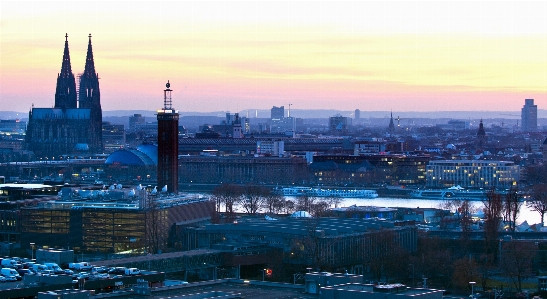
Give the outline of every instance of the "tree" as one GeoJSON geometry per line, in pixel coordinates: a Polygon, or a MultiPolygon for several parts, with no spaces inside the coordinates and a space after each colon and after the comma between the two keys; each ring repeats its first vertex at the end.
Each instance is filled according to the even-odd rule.
{"type": "Polygon", "coordinates": [[[511,188],[506,194],[504,200],[504,205],[503,209],[504,219],[505,222],[509,223],[510,231],[514,233],[516,228],[516,220],[518,217],[522,203],[516,189],[511,188]]]}
{"type": "Polygon", "coordinates": [[[244,187],[243,194],[244,194],[243,207],[248,214],[254,214],[258,211],[265,199],[270,193],[270,189],[263,186],[255,185],[248,185],[244,187]]]}
{"type": "Polygon", "coordinates": [[[300,196],[296,197],[296,201],[295,206],[296,210],[301,211],[306,211],[310,213],[311,215],[312,211],[312,207],[313,205],[317,200],[317,198],[313,196],[309,196],[308,194],[305,194],[300,196]]]}
{"type": "Polygon", "coordinates": [[[310,214],[311,214],[315,217],[324,217],[326,214],[330,206],[330,202],[326,199],[315,199],[310,205],[310,214]]]}
{"type": "Polygon", "coordinates": [[[217,207],[217,211],[220,211],[221,204],[225,206],[225,212],[229,214],[234,214],[234,206],[241,201],[242,195],[244,191],[242,187],[238,185],[230,184],[223,184],[218,186],[212,191],[217,207]]]}
{"type": "Polygon", "coordinates": [[[499,230],[503,208],[503,200],[501,194],[492,189],[487,192],[485,201],[483,199],[484,209],[484,215],[485,219],[484,224],[485,253],[480,257],[480,278],[481,286],[485,288],[492,268],[496,265],[498,254],[498,242],[499,230]]]}
{"type": "Polygon", "coordinates": [[[473,225],[472,216],[473,210],[469,201],[467,200],[463,200],[465,201],[461,201],[461,203],[459,207],[458,208],[458,213],[460,216],[459,220],[461,229],[462,231],[461,238],[463,242],[464,240],[465,246],[466,244],[465,249],[467,246],[467,242],[469,241],[471,232],[472,230],[472,223],[473,225]]]}
{"type": "Polygon", "coordinates": [[[503,202],[501,194],[492,189],[487,192],[485,201],[483,199],[484,209],[484,215],[485,219],[484,226],[485,248],[485,253],[491,257],[493,262],[496,259],[498,251],[498,241],[499,229],[501,222],[501,216],[503,209],[503,202]]]}
{"type": "Polygon", "coordinates": [[[284,197],[278,194],[273,193],[275,192],[270,192],[270,193],[266,195],[262,203],[263,207],[266,211],[268,213],[276,214],[282,212],[284,207],[285,201],[284,197]]]}
{"type": "Polygon", "coordinates": [[[501,267],[511,280],[513,284],[518,290],[520,293],[522,290],[522,282],[526,279],[534,276],[533,267],[533,262],[538,252],[537,246],[530,242],[523,242],[511,241],[509,242],[504,242],[502,247],[501,258],[501,262],[500,260],[501,267]]]}
{"type": "Polygon", "coordinates": [[[163,250],[167,241],[168,235],[167,213],[165,209],[162,209],[156,197],[147,194],[145,198],[144,214],[145,224],[146,247],[149,253],[158,253],[163,250]]]}
{"type": "Polygon", "coordinates": [[[541,226],[545,225],[544,224],[544,217],[547,212],[547,184],[538,184],[533,186],[531,192],[531,197],[527,204],[528,208],[539,213],[541,218],[541,226]]]}
{"type": "Polygon", "coordinates": [[[391,230],[380,230],[371,234],[372,241],[371,243],[374,248],[372,250],[372,255],[368,257],[368,263],[372,272],[377,280],[380,281],[384,276],[386,282],[389,282],[392,277],[401,275],[401,265],[408,261],[410,256],[407,250],[401,247],[397,240],[397,234],[391,230]]]}
{"type": "Polygon", "coordinates": [[[478,266],[475,260],[469,257],[464,257],[455,261],[454,262],[454,270],[452,280],[454,287],[460,291],[467,291],[469,287],[469,282],[475,281],[479,278],[478,271],[478,266]]]}

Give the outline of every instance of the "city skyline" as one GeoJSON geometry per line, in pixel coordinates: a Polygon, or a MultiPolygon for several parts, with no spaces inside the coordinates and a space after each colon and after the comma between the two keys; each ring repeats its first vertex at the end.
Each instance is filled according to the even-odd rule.
{"type": "Polygon", "coordinates": [[[63,44],[67,32],[74,75],[83,72],[88,35],[93,35],[95,65],[100,77],[103,110],[139,109],[154,110],[161,108],[163,86],[170,79],[173,91],[173,107],[182,111],[239,111],[245,109],[262,109],[291,104],[293,109],[325,109],[385,111],[427,111],[520,110],[525,99],[534,99],[539,109],[547,107],[547,12],[546,2],[462,2],[452,1],[430,2],[314,2],[157,2],[22,2],[1,1],[0,59],[0,97],[4,105],[1,110],[28,111],[33,104],[38,107],[49,107],[54,105],[55,79],[61,68],[63,44]]]}

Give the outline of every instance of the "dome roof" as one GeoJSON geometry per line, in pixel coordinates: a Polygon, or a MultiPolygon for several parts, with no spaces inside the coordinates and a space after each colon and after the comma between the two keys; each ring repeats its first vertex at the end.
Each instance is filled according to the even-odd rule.
{"type": "Polygon", "coordinates": [[[150,144],[142,144],[137,147],[137,150],[145,154],[157,165],[158,161],[158,148],[156,145],[150,144]]]}
{"type": "Polygon", "coordinates": [[[142,166],[152,166],[157,165],[157,146],[153,145],[142,145],[135,149],[124,149],[116,151],[109,155],[105,162],[106,165],[115,164],[125,165],[142,166]]]}

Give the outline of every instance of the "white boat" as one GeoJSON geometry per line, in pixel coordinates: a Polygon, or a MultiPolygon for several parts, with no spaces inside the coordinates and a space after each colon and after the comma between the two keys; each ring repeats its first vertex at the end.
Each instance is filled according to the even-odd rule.
{"type": "Polygon", "coordinates": [[[482,190],[470,190],[463,188],[459,186],[455,186],[445,189],[423,189],[413,190],[409,195],[414,198],[429,199],[452,200],[482,200],[486,199],[486,191],[482,190]]]}
{"type": "Polygon", "coordinates": [[[376,198],[379,196],[375,190],[353,189],[337,189],[323,188],[301,187],[290,187],[281,189],[281,194],[285,196],[305,196],[303,195],[318,197],[329,197],[352,198],[376,198]]]}

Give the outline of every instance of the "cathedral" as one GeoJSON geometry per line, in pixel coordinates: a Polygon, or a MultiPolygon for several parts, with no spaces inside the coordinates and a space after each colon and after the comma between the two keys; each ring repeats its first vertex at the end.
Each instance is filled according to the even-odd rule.
{"type": "Polygon", "coordinates": [[[62,155],[81,155],[102,153],[103,149],[102,138],[102,111],[100,101],[99,76],[95,71],[91,39],[90,33],[84,71],[78,78],[79,89],[76,88],[76,78],[72,72],[68,42],[68,35],[65,35],[65,44],[61,71],[58,75],[55,97],[55,103],[53,108],[32,108],[29,112],[29,118],[26,135],[26,142],[28,149],[33,151],[37,158],[56,159],[62,155]]]}

